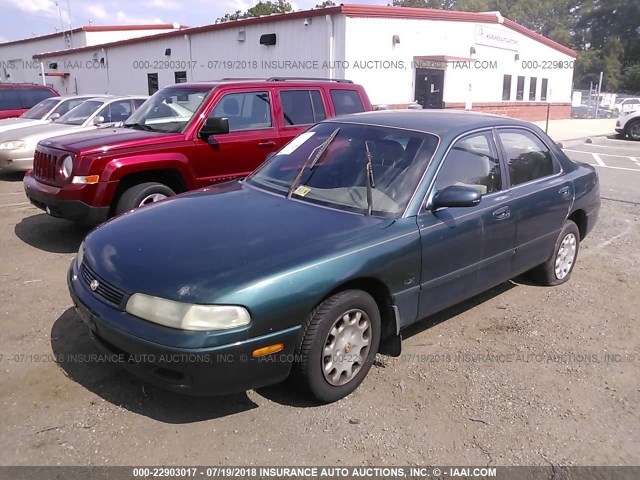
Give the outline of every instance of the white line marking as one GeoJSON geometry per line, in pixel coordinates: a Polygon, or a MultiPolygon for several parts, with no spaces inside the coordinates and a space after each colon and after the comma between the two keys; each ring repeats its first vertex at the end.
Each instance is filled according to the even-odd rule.
{"type": "Polygon", "coordinates": [[[630,233],[633,227],[628,220],[625,220],[627,226],[625,230],[619,234],[614,236],[608,240],[604,241],[597,245],[592,249],[587,250],[583,255],[588,257],[611,244],[616,240],[630,233]]]}
{"type": "Polygon", "coordinates": [[[607,168],[621,170],[627,171],[640,172],[640,168],[632,168],[618,167],[605,165],[601,165],[597,164],[598,165],[593,165],[603,168],[607,168]]]}
{"type": "Polygon", "coordinates": [[[0,196],[17,195],[25,193],[23,192],[15,192],[11,193],[1,193],[0,196]]]}
{"type": "Polygon", "coordinates": [[[0,204],[0,207],[9,207],[26,205],[30,205],[30,202],[20,202],[22,203],[4,204],[0,204]]]}
{"type": "Polygon", "coordinates": [[[606,156],[620,158],[632,158],[627,156],[621,155],[609,154],[601,153],[587,152],[576,150],[566,149],[563,151],[567,152],[580,153],[593,155],[606,156]]]}
{"type": "Polygon", "coordinates": [[[628,158],[639,166],[640,166],[640,160],[638,158],[629,156],[628,158]]]}
{"type": "Polygon", "coordinates": [[[598,165],[599,166],[606,166],[606,165],[602,160],[599,155],[595,153],[591,153],[591,154],[598,165]]]}
{"type": "Polygon", "coordinates": [[[583,143],[585,144],[581,144],[581,146],[588,147],[588,146],[595,147],[605,148],[616,149],[629,149],[633,147],[631,145],[627,147],[613,146],[596,144],[583,143]]]}

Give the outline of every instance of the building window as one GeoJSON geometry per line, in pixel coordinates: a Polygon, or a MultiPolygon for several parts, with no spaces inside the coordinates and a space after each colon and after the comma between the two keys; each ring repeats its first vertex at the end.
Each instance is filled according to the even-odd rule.
{"type": "Polygon", "coordinates": [[[529,91],[529,101],[535,101],[536,99],[536,94],[537,78],[533,76],[530,80],[529,91]]]}
{"type": "Polygon", "coordinates": [[[503,79],[503,83],[502,100],[505,101],[509,101],[511,98],[511,84],[512,76],[510,75],[504,75],[503,79]]]}
{"type": "Polygon", "coordinates": [[[300,125],[306,125],[315,123],[325,119],[326,115],[320,92],[317,90],[284,90],[279,93],[282,101],[283,114],[285,126],[300,125]]]}
{"type": "Polygon", "coordinates": [[[149,73],[148,75],[147,73],[148,83],[148,95],[152,95],[159,90],[158,74],[156,73],[149,73]]]}
{"type": "Polygon", "coordinates": [[[541,96],[540,100],[542,101],[546,101],[547,99],[548,81],[549,80],[544,78],[542,79],[541,88],[541,96]]]}
{"type": "Polygon", "coordinates": [[[175,83],[178,84],[187,82],[187,75],[186,71],[176,71],[174,74],[175,83]]]}
{"type": "Polygon", "coordinates": [[[516,100],[520,101],[524,99],[525,77],[524,76],[518,76],[517,83],[516,100]]]}

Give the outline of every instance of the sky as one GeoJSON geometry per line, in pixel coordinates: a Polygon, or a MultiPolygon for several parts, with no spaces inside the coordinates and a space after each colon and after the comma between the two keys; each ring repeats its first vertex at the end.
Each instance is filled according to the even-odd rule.
{"type": "MultiPolygon", "coordinates": [[[[240,10],[244,11],[259,2],[257,0],[59,0],[0,0],[0,42],[25,38],[52,33],[61,26],[60,15],[56,4],[59,4],[64,28],[68,28],[69,22],[68,10],[70,12],[73,27],[89,25],[89,20],[94,25],[107,25],[169,23],[177,22],[184,25],[194,26],[214,23],[217,17],[240,10]]],[[[295,10],[312,8],[322,0],[289,0],[295,10]]],[[[336,4],[349,3],[387,5],[391,0],[355,0],[342,2],[334,0],[336,4]]]]}

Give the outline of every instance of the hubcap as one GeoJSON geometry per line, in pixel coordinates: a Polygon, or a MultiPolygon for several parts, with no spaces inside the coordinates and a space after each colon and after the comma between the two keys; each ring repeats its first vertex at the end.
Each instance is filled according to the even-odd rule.
{"type": "Polygon", "coordinates": [[[555,266],[555,274],[557,279],[561,280],[566,277],[571,270],[575,259],[577,241],[576,237],[573,233],[569,233],[564,237],[556,255],[555,266]]]}
{"type": "Polygon", "coordinates": [[[640,123],[637,123],[630,128],[630,136],[635,139],[640,139],[640,123]]]}
{"type": "Polygon", "coordinates": [[[139,205],[139,207],[162,200],[167,198],[167,196],[163,194],[157,193],[146,196],[146,197],[143,198],[139,205]]]}
{"type": "Polygon", "coordinates": [[[323,351],[322,364],[324,377],[331,385],[338,386],[345,385],[355,377],[362,367],[369,353],[371,340],[371,324],[368,316],[363,310],[355,309],[345,313],[337,319],[331,328],[327,337],[323,351]]]}

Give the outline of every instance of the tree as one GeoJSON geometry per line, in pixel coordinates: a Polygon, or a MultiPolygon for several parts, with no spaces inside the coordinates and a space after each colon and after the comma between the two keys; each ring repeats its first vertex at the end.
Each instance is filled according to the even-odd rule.
{"type": "Polygon", "coordinates": [[[321,3],[316,5],[315,8],[325,8],[335,6],[337,5],[331,0],[326,0],[321,3]]]}
{"type": "Polygon", "coordinates": [[[272,1],[268,0],[266,1],[260,1],[254,6],[250,8],[244,13],[239,10],[232,14],[225,14],[225,16],[217,19],[216,23],[236,20],[267,15],[292,12],[293,8],[289,2],[282,0],[278,0],[272,1]]]}

